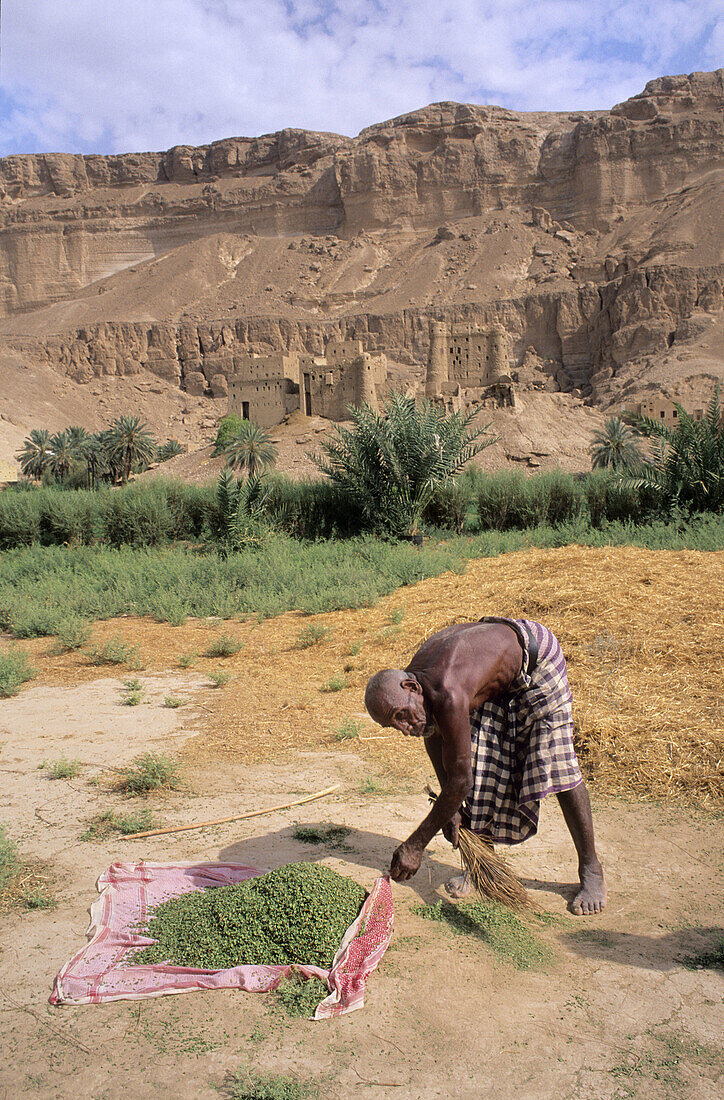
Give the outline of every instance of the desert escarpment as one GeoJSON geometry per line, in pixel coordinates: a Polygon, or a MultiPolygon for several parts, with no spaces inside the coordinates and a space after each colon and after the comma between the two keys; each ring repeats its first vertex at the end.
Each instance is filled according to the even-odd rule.
{"type": "Polygon", "coordinates": [[[512,374],[522,388],[567,392],[591,405],[612,408],[652,387],[699,398],[721,372],[717,340],[724,303],[724,70],[653,79],[640,94],[606,112],[517,113],[496,107],[441,102],[368,128],[355,138],[290,129],[256,138],[230,138],[199,147],[179,146],[165,152],[112,155],[23,155],[0,159],[0,344],[17,356],[54,369],[72,385],[149,372],[171,386],[208,399],[221,393],[239,355],[293,350],[320,355],[328,338],[361,339],[369,352],[383,351],[413,378],[426,359],[430,320],[503,325],[509,336],[512,374]]]}

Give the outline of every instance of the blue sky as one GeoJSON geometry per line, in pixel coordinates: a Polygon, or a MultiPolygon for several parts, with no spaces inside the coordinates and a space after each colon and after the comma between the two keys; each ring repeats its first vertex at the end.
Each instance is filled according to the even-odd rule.
{"type": "Polygon", "coordinates": [[[115,152],[165,149],[175,144],[202,144],[227,136],[260,134],[289,126],[354,134],[367,125],[440,100],[492,103],[516,110],[565,110],[607,108],[638,92],[654,76],[717,68],[724,64],[724,6],[718,0],[306,0],[4,0],[1,19],[0,156],[15,152],[115,152]]]}

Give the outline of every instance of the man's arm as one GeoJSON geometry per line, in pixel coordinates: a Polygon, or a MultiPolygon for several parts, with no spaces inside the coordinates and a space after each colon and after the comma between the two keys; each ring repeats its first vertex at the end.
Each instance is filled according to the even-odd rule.
{"type": "MultiPolygon", "coordinates": [[[[447,774],[444,767],[442,758],[443,744],[441,736],[437,732],[432,736],[425,738],[425,746],[439,782],[441,790],[447,785],[447,774]]],[[[458,831],[460,823],[460,815],[457,810],[442,827],[443,836],[452,844],[453,848],[458,848],[458,831]]]]}
{"type": "Polygon", "coordinates": [[[438,740],[438,745],[429,745],[428,752],[441,784],[441,792],[429,813],[407,840],[394,853],[391,866],[391,874],[395,881],[405,881],[418,871],[424,849],[433,837],[452,818],[472,789],[472,774],[470,744],[470,721],[467,707],[461,697],[452,699],[441,707],[435,715],[439,733],[429,740],[438,740]]]}

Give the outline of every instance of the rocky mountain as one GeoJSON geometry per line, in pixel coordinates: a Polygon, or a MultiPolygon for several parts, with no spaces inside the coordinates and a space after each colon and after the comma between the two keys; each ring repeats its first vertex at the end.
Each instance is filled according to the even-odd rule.
{"type": "Polygon", "coordinates": [[[442,102],[371,127],[355,137],[291,130],[256,138],[232,138],[201,147],[116,156],[20,155],[0,159],[0,364],[7,394],[22,389],[22,370],[52,370],[91,399],[91,389],[106,390],[113,378],[157,376],[173,405],[169,426],[191,439],[214,407],[212,395],[183,396],[187,374],[228,375],[239,351],[300,348],[319,353],[329,335],[361,336],[370,350],[382,349],[412,377],[426,358],[429,319],[500,321],[511,335],[511,367],[521,386],[569,394],[574,404],[609,410],[653,390],[698,403],[722,371],[721,344],[724,285],[724,70],[655,79],[638,95],[606,112],[517,113],[498,108],[442,102]]]}

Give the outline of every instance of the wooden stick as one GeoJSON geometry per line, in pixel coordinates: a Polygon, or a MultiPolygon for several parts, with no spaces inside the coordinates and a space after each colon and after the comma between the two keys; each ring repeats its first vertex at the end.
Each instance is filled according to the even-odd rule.
{"type": "Polygon", "coordinates": [[[339,789],[342,784],[337,784],[321,791],[297,800],[258,811],[251,811],[191,825],[186,825],[121,835],[119,839],[124,840],[131,840],[146,837],[199,829],[271,813],[304,804],[324,797],[339,789]]]}

